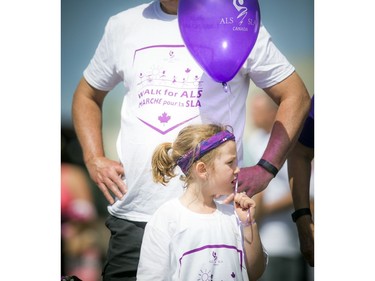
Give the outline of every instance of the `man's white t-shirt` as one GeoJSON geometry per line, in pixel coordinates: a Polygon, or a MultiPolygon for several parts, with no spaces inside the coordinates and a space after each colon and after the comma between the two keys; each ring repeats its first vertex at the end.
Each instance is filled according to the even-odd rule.
{"type": "Polygon", "coordinates": [[[168,200],[179,196],[183,192],[177,175],[166,187],[153,182],[151,171],[151,157],[156,146],[163,142],[173,142],[181,129],[187,125],[199,123],[218,123],[232,126],[236,135],[239,163],[242,164],[242,138],[246,119],[245,112],[250,79],[260,88],[269,87],[283,80],[293,73],[294,68],[274,45],[266,29],[261,25],[257,41],[249,57],[234,78],[228,82],[228,91],[224,90],[222,84],[214,81],[198,65],[185,46],[179,30],[177,16],[164,13],[161,9],[159,1],[155,1],[122,12],[110,18],[106,26],[104,34],[89,65],[84,72],[84,77],[90,85],[99,90],[110,91],[121,81],[128,90],[124,95],[121,113],[121,124],[117,144],[118,156],[125,169],[128,193],[108,208],[109,212],[116,217],[135,221],[148,221],[157,208],[168,200]]]}

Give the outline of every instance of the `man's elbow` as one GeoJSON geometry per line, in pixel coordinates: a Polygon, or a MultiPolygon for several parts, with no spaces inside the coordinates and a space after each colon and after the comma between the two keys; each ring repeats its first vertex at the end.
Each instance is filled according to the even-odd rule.
{"type": "Polygon", "coordinates": [[[311,104],[311,97],[309,96],[307,91],[306,90],[306,94],[303,95],[301,103],[301,111],[304,112],[304,119],[306,119],[309,113],[311,104]]]}

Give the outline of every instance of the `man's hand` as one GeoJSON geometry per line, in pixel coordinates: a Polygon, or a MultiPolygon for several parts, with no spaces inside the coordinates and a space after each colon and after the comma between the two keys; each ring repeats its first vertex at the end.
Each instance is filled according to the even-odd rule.
{"type": "Polygon", "coordinates": [[[238,192],[242,192],[245,191],[248,196],[251,197],[256,194],[264,190],[268,186],[269,182],[273,179],[273,175],[265,170],[265,169],[257,165],[254,166],[241,168],[238,177],[238,192]]]}
{"type": "Polygon", "coordinates": [[[305,259],[311,267],[314,267],[314,222],[313,222],[311,217],[309,216],[301,216],[296,222],[299,237],[300,245],[300,249],[305,259]]]}
{"type": "Polygon", "coordinates": [[[105,157],[97,157],[93,158],[86,162],[87,169],[88,169],[90,176],[102,192],[109,203],[112,205],[115,201],[112,194],[118,198],[122,198],[127,192],[127,187],[122,179],[125,175],[124,169],[121,163],[111,160],[105,157]]]}

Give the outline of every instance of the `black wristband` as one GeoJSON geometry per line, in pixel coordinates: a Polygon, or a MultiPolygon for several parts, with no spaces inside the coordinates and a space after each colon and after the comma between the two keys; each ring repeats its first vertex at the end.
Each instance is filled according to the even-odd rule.
{"type": "Polygon", "coordinates": [[[278,171],[278,169],[273,165],[267,161],[263,159],[260,159],[258,163],[256,164],[260,166],[270,173],[274,175],[274,177],[277,175],[278,171]]]}
{"type": "Polygon", "coordinates": [[[300,209],[299,209],[293,212],[291,216],[292,216],[293,223],[294,222],[296,222],[298,218],[300,218],[302,216],[306,215],[310,215],[310,216],[312,215],[311,212],[310,208],[302,208],[300,209]]]}

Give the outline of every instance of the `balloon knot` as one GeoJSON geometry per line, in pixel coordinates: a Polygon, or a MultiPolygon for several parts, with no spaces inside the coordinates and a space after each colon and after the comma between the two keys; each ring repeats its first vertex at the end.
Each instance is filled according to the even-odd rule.
{"type": "Polygon", "coordinates": [[[226,82],[222,82],[223,88],[226,93],[228,92],[228,86],[226,82]]]}

